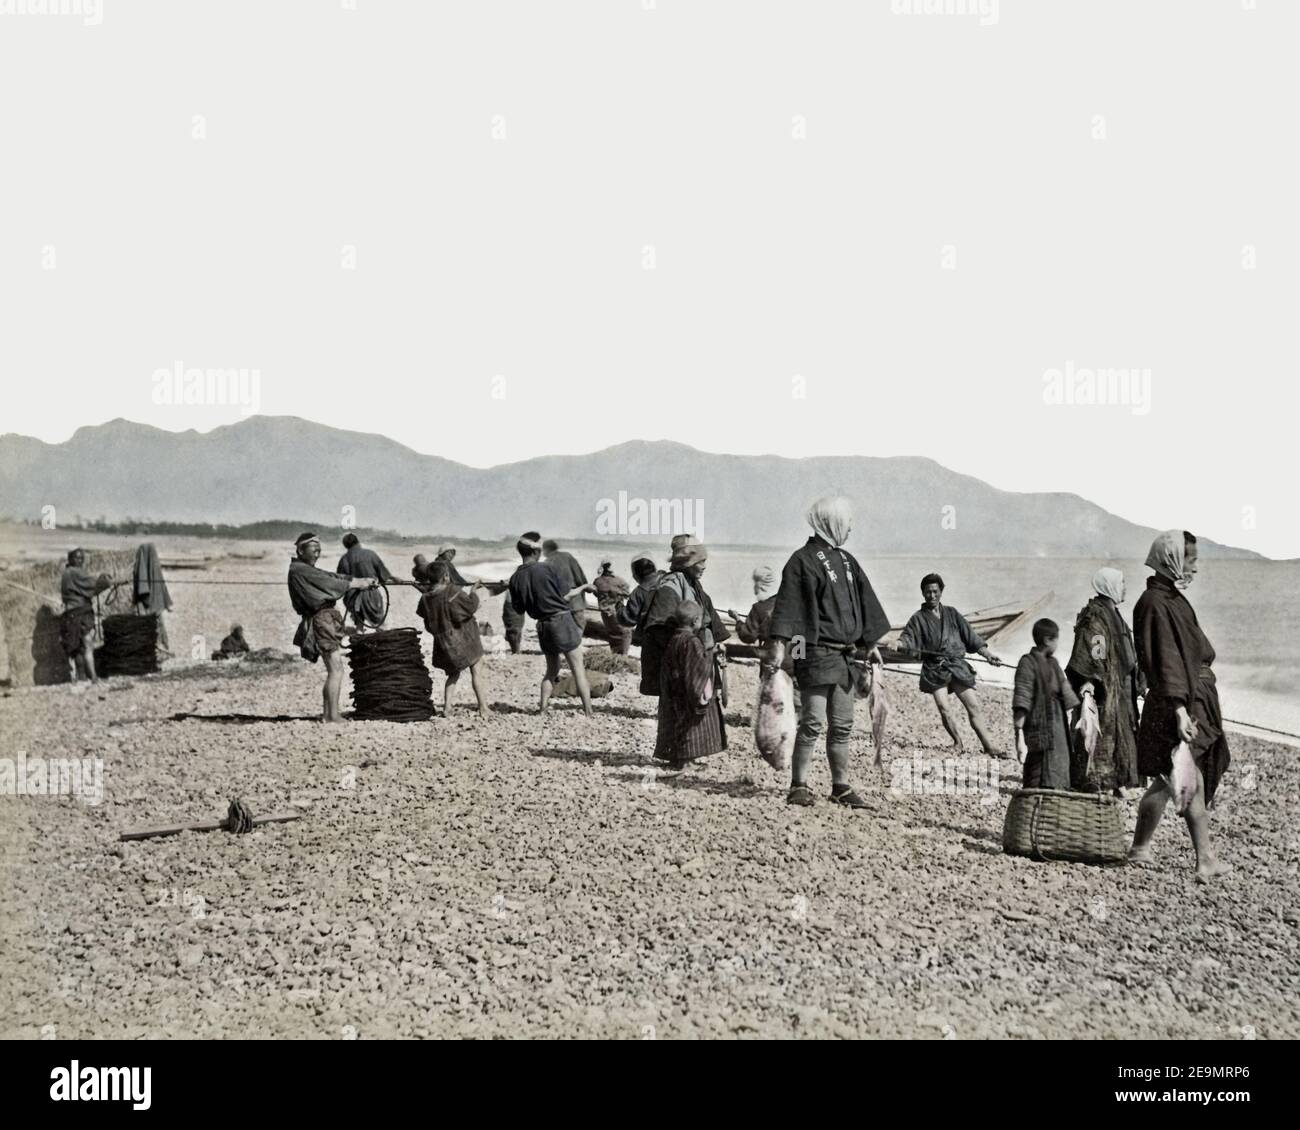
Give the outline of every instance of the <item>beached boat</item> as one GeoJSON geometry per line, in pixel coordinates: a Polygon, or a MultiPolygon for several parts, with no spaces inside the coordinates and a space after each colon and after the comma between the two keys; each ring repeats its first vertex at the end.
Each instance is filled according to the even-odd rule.
{"type": "MultiPolygon", "coordinates": [[[[976,610],[965,615],[972,628],[989,644],[1008,637],[1023,625],[1051,600],[1054,594],[1050,592],[1027,605],[1020,605],[1015,601],[976,610]]],[[[898,625],[891,628],[879,645],[882,656],[887,663],[912,662],[918,661],[897,648],[904,625],[898,625]]],[[[760,658],[757,646],[734,640],[724,645],[729,658],[760,658]]],[[[722,617],[725,626],[734,631],[734,621],[724,613],[722,617]]]]}

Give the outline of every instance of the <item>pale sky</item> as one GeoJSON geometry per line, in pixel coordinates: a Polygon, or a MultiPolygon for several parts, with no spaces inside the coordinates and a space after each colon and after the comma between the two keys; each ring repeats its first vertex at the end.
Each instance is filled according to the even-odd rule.
{"type": "Polygon", "coordinates": [[[236,421],[239,406],[155,403],[158,368],[246,368],[260,373],[255,409],[383,434],[419,450],[479,466],[650,438],[739,453],[924,455],[1009,490],[1072,490],[1135,522],[1187,528],[1275,556],[1300,556],[1293,494],[1300,177],[1296,157],[1300,4],[1272,0],[1006,0],[971,14],[909,14],[901,0],[614,0],[454,3],[426,0],[146,2],[107,0],[98,25],[78,15],[8,14],[18,0],[0,0],[0,147],[7,171],[0,193],[0,429],[61,442],[77,427],[120,416],[177,431],[236,421]],[[1045,404],[1044,374],[1067,369],[1130,369],[1139,379],[1119,405],[1045,404]]]}

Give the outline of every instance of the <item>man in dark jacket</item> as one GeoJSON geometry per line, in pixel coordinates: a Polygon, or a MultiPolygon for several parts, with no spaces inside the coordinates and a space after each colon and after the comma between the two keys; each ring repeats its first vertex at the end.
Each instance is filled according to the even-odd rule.
{"type": "Polygon", "coordinates": [[[813,751],[823,730],[828,730],[827,749],[832,778],[831,801],[853,808],[867,807],[849,783],[849,745],[854,719],[855,677],[852,660],[858,648],[867,648],[874,663],[882,662],[875,645],[889,629],[889,622],[865,574],[855,558],[842,548],[852,528],[852,505],[843,497],[826,497],[813,502],[806,517],[814,532],[804,547],[796,551],[785,565],[768,631],[772,651],[764,667],[768,672],[783,664],[788,644],[793,655],[795,677],[801,692],[800,718],[792,760],[792,782],[786,803],[810,807],[815,801],[806,781],[813,751]]]}
{"type": "Polygon", "coordinates": [[[584,592],[574,590],[584,588],[588,583],[585,573],[575,557],[566,551],[562,550],[554,539],[546,539],[542,544],[544,563],[553,569],[566,589],[572,593],[568,602],[579,628],[585,630],[586,618],[586,602],[584,592]]]}
{"type": "Polygon", "coordinates": [[[538,622],[538,638],[546,663],[540,694],[540,712],[545,715],[559,674],[561,655],[568,662],[586,717],[592,716],[589,686],[582,659],[582,633],[571,610],[574,590],[568,588],[552,564],[541,560],[542,546],[535,531],[524,534],[515,545],[522,562],[510,579],[508,598],[517,614],[526,613],[538,622]]]}
{"type": "MultiPolygon", "coordinates": [[[[345,551],[339,560],[337,572],[345,577],[360,578],[373,578],[386,584],[394,580],[383,561],[375,551],[362,546],[356,534],[349,531],[342,540],[345,551]]],[[[358,631],[363,632],[368,627],[379,628],[386,618],[385,599],[375,588],[348,591],[343,598],[345,606],[350,614],[358,631]]]]}

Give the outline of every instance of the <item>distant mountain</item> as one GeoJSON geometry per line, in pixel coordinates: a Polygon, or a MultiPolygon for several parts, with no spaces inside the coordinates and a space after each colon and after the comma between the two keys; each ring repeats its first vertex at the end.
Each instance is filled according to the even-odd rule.
{"type": "MultiPolygon", "coordinates": [[[[255,417],[210,431],[174,433],[122,420],[80,429],[66,442],[53,445],[19,435],[0,435],[0,515],[37,520],[46,504],[55,506],[61,525],[84,518],[193,521],[236,524],[300,514],[337,526],[347,506],[356,525],[414,534],[434,532],[486,538],[513,537],[527,528],[566,538],[664,541],[701,513],[704,539],[718,544],[791,545],[805,539],[804,509],[815,496],[836,490],[853,498],[858,516],[852,546],[861,554],[1143,557],[1154,531],[1119,518],[1074,494],[1004,492],[924,458],[844,456],[797,459],[713,454],[672,442],[629,442],[587,455],[549,456],[482,470],[414,451],[382,436],[342,431],[294,417],[255,417]]],[[[1258,554],[1202,540],[1206,555],[1257,558],[1258,554]]]]}

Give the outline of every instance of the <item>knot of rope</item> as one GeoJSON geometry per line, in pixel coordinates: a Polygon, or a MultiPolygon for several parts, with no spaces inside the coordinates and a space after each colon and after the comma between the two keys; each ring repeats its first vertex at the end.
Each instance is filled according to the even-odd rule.
{"type": "Polygon", "coordinates": [[[223,826],[226,831],[240,834],[252,832],[254,826],[252,813],[240,798],[231,798],[227,816],[223,826]]]}

